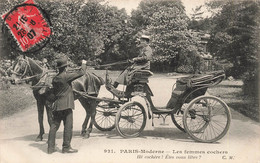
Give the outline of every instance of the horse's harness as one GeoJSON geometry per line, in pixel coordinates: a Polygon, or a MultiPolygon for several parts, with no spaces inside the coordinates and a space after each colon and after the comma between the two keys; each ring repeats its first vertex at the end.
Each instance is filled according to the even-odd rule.
{"type": "MultiPolygon", "coordinates": [[[[45,74],[44,70],[41,74],[37,74],[33,75],[33,72],[29,63],[29,60],[27,56],[24,60],[24,58],[19,58],[17,62],[19,63],[21,61],[25,63],[25,68],[23,73],[21,74],[20,74],[16,71],[12,72],[15,74],[19,76],[21,76],[21,80],[29,80],[33,78],[40,77],[41,77],[45,74]],[[23,77],[25,77],[28,70],[29,70],[29,73],[33,76],[30,76],[26,78],[23,77]]],[[[19,70],[20,72],[20,69],[19,70]]]]}

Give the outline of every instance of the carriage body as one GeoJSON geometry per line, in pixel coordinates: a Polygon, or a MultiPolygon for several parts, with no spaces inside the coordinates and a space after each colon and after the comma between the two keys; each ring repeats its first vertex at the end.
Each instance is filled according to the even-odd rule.
{"type": "Polygon", "coordinates": [[[230,111],[225,102],[217,97],[206,95],[205,94],[208,88],[219,84],[225,77],[224,71],[217,71],[204,75],[195,75],[178,79],[172,91],[172,95],[165,108],[152,108],[151,105],[144,95],[143,97],[146,101],[147,109],[139,102],[135,101],[130,101],[119,108],[116,117],[116,128],[118,133],[125,138],[131,138],[139,136],[144,129],[146,124],[147,114],[149,118],[154,117],[154,115],[158,115],[158,117],[162,117],[164,121],[167,116],[170,115],[174,124],[182,131],[186,132],[196,141],[209,143],[219,141],[227,132],[230,125],[231,116],[230,111]],[[220,121],[224,125],[215,124],[211,124],[216,121],[220,121]],[[211,131],[211,135],[207,134],[211,131]],[[193,128],[195,124],[196,129],[193,128]],[[218,110],[220,106],[220,111],[218,110]]]}
{"type": "Polygon", "coordinates": [[[205,95],[207,89],[220,83],[225,77],[224,71],[219,71],[204,75],[194,75],[178,79],[172,90],[172,94],[165,108],[152,108],[150,103],[147,99],[147,95],[153,95],[153,94],[148,84],[148,78],[153,74],[146,70],[140,70],[131,76],[131,79],[125,91],[120,93],[114,92],[109,89],[109,83],[106,81],[106,88],[119,99],[99,98],[94,98],[98,103],[97,108],[97,112],[94,123],[95,127],[103,131],[109,131],[115,128],[120,135],[125,138],[131,138],[139,136],[144,129],[146,124],[147,117],[153,119],[155,115],[162,117],[164,121],[166,117],[170,115],[173,122],[179,130],[186,132],[193,139],[200,142],[208,142],[206,143],[216,142],[226,135],[230,125],[231,117],[230,111],[225,102],[217,97],[205,95]],[[130,99],[137,96],[142,97],[146,103],[146,107],[139,102],[130,99]],[[211,123],[219,120],[224,124],[222,127],[219,123],[217,127],[212,125],[211,123]],[[210,135],[203,135],[208,134],[209,130],[214,133],[210,135]],[[219,105],[223,109],[219,112],[218,110],[219,105]],[[219,132],[214,134],[215,129],[219,132]],[[193,128],[195,123],[196,129],[193,128]]]}

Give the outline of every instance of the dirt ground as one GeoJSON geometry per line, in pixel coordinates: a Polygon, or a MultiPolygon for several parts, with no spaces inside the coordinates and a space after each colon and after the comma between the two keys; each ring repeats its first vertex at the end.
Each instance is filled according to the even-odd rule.
{"type": "MultiPolygon", "coordinates": [[[[74,154],[62,154],[61,150],[63,135],[63,126],[62,124],[56,136],[57,151],[51,155],[47,154],[47,139],[49,127],[45,116],[45,133],[43,141],[39,142],[34,141],[39,131],[37,119],[37,110],[35,105],[34,105],[23,111],[6,118],[0,119],[0,163],[56,163],[93,163],[140,162],[194,162],[218,162],[239,163],[241,162],[260,163],[260,124],[250,119],[235,111],[231,107],[232,115],[232,120],[230,128],[226,136],[216,143],[199,143],[194,141],[181,131],[175,127],[171,121],[170,117],[166,117],[166,125],[162,125],[162,119],[154,118],[154,126],[152,126],[152,121],[148,120],[145,128],[140,137],[129,139],[124,139],[119,136],[115,129],[109,132],[103,132],[94,128],[90,138],[85,140],[80,136],[81,126],[85,117],[85,111],[77,100],[74,112],[74,129],[72,143],[72,147],[80,151],[74,154]]],[[[159,76],[155,76],[150,79],[149,84],[155,95],[153,99],[156,106],[165,106],[170,97],[172,85],[175,83],[176,79],[172,77],[163,78],[159,76]]],[[[102,86],[100,97],[110,97],[110,95],[102,86]]]]}

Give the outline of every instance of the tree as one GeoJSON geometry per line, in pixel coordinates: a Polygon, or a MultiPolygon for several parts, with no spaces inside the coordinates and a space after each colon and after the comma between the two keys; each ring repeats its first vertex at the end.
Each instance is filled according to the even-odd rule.
{"type": "Polygon", "coordinates": [[[194,9],[195,8],[192,9],[193,13],[191,15],[191,19],[194,20],[199,20],[203,19],[202,14],[204,14],[204,11],[201,11],[203,6],[201,5],[199,6],[198,6],[194,9]]]}
{"type": "MultiPolygon", "coordinates": [[[[0,30],[1,28],[0,35],[0,59],[6,58],[7,59],[14,59],[19,55],[11,46],[10,42],[12,42],[12,44],[16,44],[16,42],[14,38],[12,37],[8,37],[6,36],[11,35],[11,31],[10,33],[3,33],[3,29],[4,29],[5,32],[9,30],[3,28],[7,28],[7,27],[3,22],[2,18],[0,18],[2,21],[0,21],[0,30]]],[[[2,0],[4,1],[0,1],[0,7],[1,15],[7,12],[13,8],[16,5],[23,3],[23,1],[22,0],[18,1],[14,0],[2,0]]]]}
{"type": "Polygon", "coordinates": [[[211,33],[211,38],[209,44],[209,49],[213,55],[221,59],[225,58],[226,59],[234,64],[234,69],[237,69],[235,76],[238,76],[251,69],[252,65],[250,61],[251,56],[257,56],[257,51],[258,47],[257,42],[257,38],[255,38],[256,31],[257,33],[258,25],[257,19],[259,12],[259,3],[251,1],[247,1],[243,2],[229,2],[223,6],[221,13],[217,16],[215,18],[216,25],[215,26],[211,33]]]}
{"type": "Polygon", "coordinates": [[[131,34],[132,28],[129,27],[128,22],[129,17],[127,15],[125,10],[119,10],[115,7],[111,7],[94,2],[89,2],[82,8],[81,13],[82,15],[86,15],[86,17],[80,17],[83,18],[79,20],[81,26],[86,29],[86,31],[90,32],[89,34],[93,36],[92,38],[92,42],[88,42],[93,44],[93,40],[100,41],[94,47],[99,48],[94,55],[99,57],[103,61],[109,62],[117,60],[124,58],[128,55],[123,51],[122,47],[125,46],[123,41],[121,41],[131,34]]]}
{"type": "Polygon", "coordinates": [[[227,2],[227,1],[231,1],[229,0],[208,0],[210,1],[206,1],[205,6],[207,8],[208,12],[212,13],[211,14],[211,18],[212,18],[219,14],[223,7],[227,2]]]}
{"type": "Polygon", "coordinates": [[[188,25],[189,19],[186,14],[183,6],[180,0],[161,0],[163,1],[155,0],[145,0],[147,1],[142,1],[136,10],[132,12],[132,23],[136,26],[138,30],[145,30],[152,35],[152,40],[151,45],[154,50],[154,61],[158,65],[166,65],[170,67],[168,70],[172,71],[178,66],[185,64],[190,64],[190,59],[189,55],[191,51],[198,53],[197,50],[198,40],[192,35],[188,29],[188,25]],[[186,59],[185,63],[180,61],[181,58],[186,59]]]}
{"type": "Polygon", "coordinates": [[[256,94],[258,93],[255,88],[259,87],[256,84],[258,80],[258,68],[259,40],[259,12],[260,2],[256,1],[243,1],[239,2],[231,1],[227,1],[223,6],[221,11],[214,18],[215,26],[211,33],[211,37],[209,43],[209,49],[212,54],[217,57],[221,59],[225,59],[233,64],[233,70],[231,75],[237,78],[243,78],[245,83],[246,82],[250,81],[254,84],[250,84],[244,83],[248,86],[254,87],[254,89],[248,88],[243,90],[252,90],[256,94]]]}
{"type": "MultiPolygon", "coordinates": [[[[46,57],[52,60],[56,53],[64,53],[76,62],[82,59],[94,60],[98,57],[102,60],[107,61],[112,60],[116,60],[119,58],[125,58],[130,55],[131,50],[128,49],[135,49],[126,45],[122,40],[131,40],[129,36],[134,32],[133,28],[126,23],[129,18],[124,9],[120,10],[115,7],[110,7],[105,4],[101,5],[99,0],[92,0],[88,1],[80,0],[71,1],[55,0],[47,0],[43,1],[36,1],[35,3],[45,10],[49,17],[52,23],[52,29],[53,33],[50,41],[48,45],[40,51],[33,54],[25,54],[37,58],[41,58],[46,57]],[[127,55],[123,50],[128,51],[127,55]]],[[[10,9],[15,6],[13,5],[24,3],[22,2],[17,2],[13,0],[5,0],[5,3],[1,4],[1,8],[10,9]]],[[[4,44],[3,49],[8,49],[12,50],[5,40],[7,37],[2,34],[1,39],[4,44]]],[[[13,53],[6,52],[2,55],[9,57],[13,53]]],[[[131,47],[134,43],[130,43],[131,47]]]]}
{"type": "Polygon", "coordinates": [[[203,12],[202,9],[205,5],[201,5],[199,6],[194,9],[192,9],[193,13],[191,15],[191,19],[189,23],[189,27],[188,28],[193,30],[200,31],[200,30],[202,31],[209,32],[212,27],[213,21],[214,20],[209,17],[204,18],[202,15],[204,14],[204,10],[203,12]]]}

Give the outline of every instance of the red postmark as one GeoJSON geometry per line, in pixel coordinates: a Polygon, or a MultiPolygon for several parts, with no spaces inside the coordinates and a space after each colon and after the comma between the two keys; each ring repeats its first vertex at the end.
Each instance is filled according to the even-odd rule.
{"type": "Polygon", "coordinates": [[[52,33],[50,26],[47,22],[37,6],[34,4],[33,0],[28,0],[22,4],[17,6],[13,9],[7,13],[2,15],[2,17],[4,20],[6,24],[11,31],[12,34],[17,41],[18,44],[23,52],[24,52],[36,45],[42,41],[49,38],[52,33]]]}

